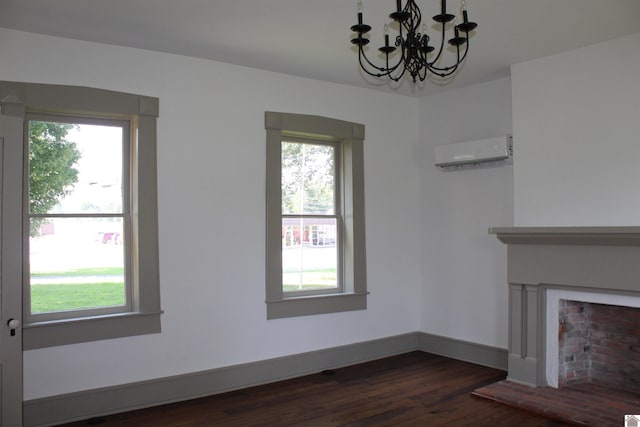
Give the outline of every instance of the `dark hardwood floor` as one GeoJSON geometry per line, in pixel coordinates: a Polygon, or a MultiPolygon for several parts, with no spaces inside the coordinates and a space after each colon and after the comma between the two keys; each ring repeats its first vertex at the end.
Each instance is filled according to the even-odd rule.
{"type": "Polygon", "coordinates": [[[472,397],[471,392],[477,388],[504,379],[504,372],[421,352],[414,352],[406,354],[322,373],[199,399],[73,423],[66,426],[98,425],[107,427],[170,426],[190,427],[197,426],[428,426],[503,426],[536,427],[566,425],[524,411],[487,400],[472,397]]]}

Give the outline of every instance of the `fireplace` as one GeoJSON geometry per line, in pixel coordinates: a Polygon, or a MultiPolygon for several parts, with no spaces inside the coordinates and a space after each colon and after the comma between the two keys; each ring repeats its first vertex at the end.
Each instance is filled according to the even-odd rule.
{"type": "Polygon", "coordinates": [[[588,382],[619,388],[640,394],[640,298],[631,296],[554,290],[547,290],[547,310],[546,323],[547,335],[546,358],[546,379],[548,385],[555,388],[567,385],[573,385],[588,382]]]}
{"type": "Polygon", "coordinates": [[[490,229],[508,248],[509,329],[508,380],[529,385],[554,387],[581,382],[595,382],[640,392],[640,315],[640,227],[527,227],[490,229]],[[608,316],[614,319],[608,323],[597,324],[608,316]]]}

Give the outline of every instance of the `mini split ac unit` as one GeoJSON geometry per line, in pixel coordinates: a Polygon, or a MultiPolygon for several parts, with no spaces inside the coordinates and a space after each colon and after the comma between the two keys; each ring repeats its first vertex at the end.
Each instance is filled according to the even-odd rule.
{"type": "Polygon", "coordinates": [[[464,165],[501,161],[510,159],[512,154],[512,137],[508,135],[498,137],[441,145],[435,147],[435,165],[441,167],[459,166],[464,165]]]}

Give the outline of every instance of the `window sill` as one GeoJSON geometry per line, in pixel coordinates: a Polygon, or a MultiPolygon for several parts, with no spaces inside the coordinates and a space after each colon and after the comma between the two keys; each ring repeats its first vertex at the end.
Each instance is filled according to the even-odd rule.
{"type": "Polygon", "coordinates": [[[274,301],[267,301],[267,319],[273,319],[304,316],[348,311],[363,310],[367,309],[367,293],[340,293],[338,294],[329,294],[309,296],[296,296],[274,301]]]}
{"type": "Polygon", "coordinates": [[[156,333],[161,332],[161,324],[160,320],[162,312],[132,312],[98,316],[50,321],[27,324],[23,327],[23,350],[26,350],[93,341],[156,333]]]}

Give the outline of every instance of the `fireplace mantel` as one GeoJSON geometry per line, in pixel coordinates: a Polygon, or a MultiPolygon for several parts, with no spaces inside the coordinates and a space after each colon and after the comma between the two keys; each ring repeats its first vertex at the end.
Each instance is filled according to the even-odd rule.
{"type": "Polygon", "coordinates": [[[536,386],[547,386],[545,371],[546,341],[546,290],[554,289],[633,296],[640,296],[640,227],[511,227],[489,229],[489,234],[495,234],[500,241],[507,244],[508,264],[507,280],[509,288],[509,342],[508,379],[536,386]]]}
{"type": "Polygon", "coordinates": [[[541,244],[574,245],[609,245],[640,246],[640,227],[628,226],[610,226],[606,227],[516,227],[494,228],[489,229],[489,234],[495,234],[499,240],[506,244],[541,244]]]}

